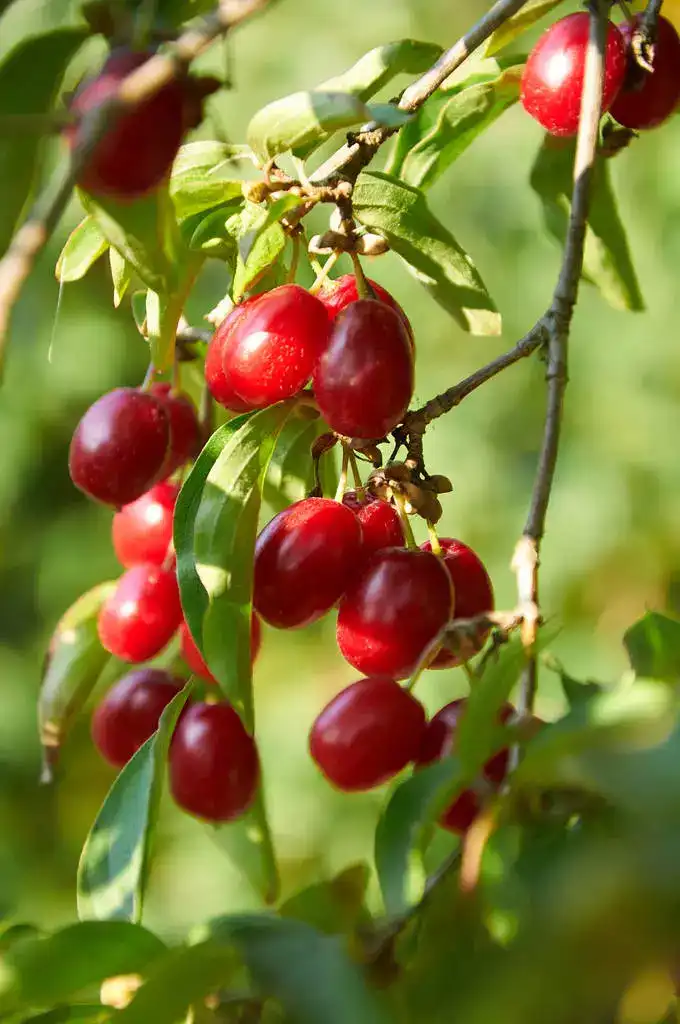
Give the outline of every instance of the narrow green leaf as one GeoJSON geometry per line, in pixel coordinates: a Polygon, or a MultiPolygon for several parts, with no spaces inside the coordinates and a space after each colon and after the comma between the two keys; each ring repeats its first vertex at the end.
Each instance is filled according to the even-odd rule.
{"type": "Polygon", "coordinates": [[[168,749],[177,720],[190,694],[191,684],[187,684],[168,705],[162,713],[157,730],[136,753],[117,776],[100,810],[83,847],[78,870],[78,912],[81,919],[141,921],[151,844],[158,814],[168,749]]]}
{"type": "Polygon", "coordinates": [[[365,895],[371,871],[366,863],[361,862],[350,866],[330,880],[323,881],[310,885],[289,897],[280,907],[280,916],[302,921],[325,934],[340,934],[353,932],[357,925],[366,923],[369,917],[365,904],[365,895]]]}
{"type": "MultiPolygon", "coordinates": [[[[609,304],[618,309],[641,311],[644,305],[628,245],[625,229],[619,215],[611,183],[608,160],[600,160],[595,165],[587,232],[583,274],[584,280],[595,285],[609,304]]],[[[539,151],[531,173],[531,185],[541,199],[546,226],[549,232],[562,244],[566,236],[571,203],[574,144],[572,140],[557,140],[547,137],[539,151]]]]}
{"type": "MultiPolygon", "coordinates": [[[[0,115],[7,117],[49,113],[56,98],[63,74],[70,60],[88,36],[86,28],[68,28],[64,27],[22,40],[0,62],[0,115]]],[[[45,140],[38,134],[9,131],[0,137],[0,179],[3,183],[2,202],[0,206],[0,253],[4,253],[8,246],[34,189],[38,164],[45,140]]]]}
{"type": "MultiPolygon", "coordinates": [[[[280,434],[269,466],[263,489],[263,499],[277,513],[293,503],[306,497],[314,484],[313,462],[311,455],[311,446],[321,432],[327,429],[320,419],[309,421],[296,417],[290,419],[285,425],[280,434]]],[[[325,491],[330,494],[330,487],[325,491]]]]}
{"type": "Polygon", "coordinates": [[[363,56],[347,71],[322,83],[317,87],[318,91],[334,93],[349,93],[364,101],[368,100],[385,86],[397,75],[403,73],[411,75],[424,73],[438,58],[442,52],[442,48],[435,44],[408,39],[404,39],[374,48],[363,56]]]}
{"type": "Polygon", "coordinates": [[[68,283],[82,279],[91,267],[109,248],[109,245],[91,216],[82,220],[70,234],[58,259],[55,271],[56,279],[63,283],[68,283]]]}
{"type": "Polygon", "coordinates": [[[78,1003],[70,1005],[62,1005],[48,1011],[22,1018],[21,1024],[67,1024],[72,1021],[80,1021],[89,1024],[102,1024],[110,1019],[110,1009],[99,1003],[78,1003]]]}
{"type": "Polygon", "coordinates": [[[237,259],[232,290],[232,298],[236,301],[277,262],[285,247],[286,236],[279,222],[290,211],[300,205],[302,200],[298,196],[286,195],[266,207],[249,202],[245,203],[243,209],[226,220],[226,231],[237,243],[237,259]]]}
{"type": "Polygon", "coordinates": [[[520,11],[502,25],[490,36],[485,45],[483,53],[487,56],[491,56],[505,47],[564,1],[562,0],[529,0],[520,11]]]}
{"type": "Polygon", "coordinates": [[[625,632],[624,642],[632,667],[638,676],[674,683],[680,681],[680,622],[657,612],[649,612],[625,632]]]}
{"type": "Polygon", "coordinates": [[[198,141],[186,145],[181,148],[174,163],[169,186],[170,196],[174,204],[176,216],[180,223],[191,216],[222,204],[242,195],[242,182],[246,179],[235,173],[236,163],[232,154],[233,148],[224,143],[213,141],[198,141]]]}
{"type": "Polygon", "coordinates": [[[159,938],[141,926],[123,921],[110,922],[90,921],[69,926],[49,936],[31,939],[16,944],[0,958],[0,1012],[6,1013],[23,1008],[49,1007],[69,1000],[84,990],[116,975],[146,972],[153,961],[163,954],[166,948],[159,938]]]}
{"type": "Polygon", "coordinates": [[[17,942],[39,937],[41,933],[37,927],[31,924],[25,923],[14,923],[0,930],[0,955],[4,953],[13,945],[17,942]]]}
{"type": "Polygon", "coordinates": [[[380,172],[363,172],[358,178],[353,195],[353,206],[357,219],[369,229],[385,237],[394,251],[404,260],[415,275],[430,291],[433,296],[456,320],[462,328],[474,334],[499,334],[501,327],[501,320],[474,264],[448,231],[432,214],[421,191],[380,172]]]}
{"type": "Polygon", "coordinates": [[[129,263],[121,256],[117,250],[113,248],[109,248],[109,257],[114,293],[113,302],[115,308],[119,307],[132,282],[133,270],[129,263]]]}
{"type": "Polygon", "coordinates": [[[247,140],[260,162],[265,163],[282,152],[305,150],[319,143],[336,131],[356,126],[370,119],[366,106],[359,98],[348,93],[310,91],[299,92],[270,103],[255,114],[247,128],[247,140]]]}

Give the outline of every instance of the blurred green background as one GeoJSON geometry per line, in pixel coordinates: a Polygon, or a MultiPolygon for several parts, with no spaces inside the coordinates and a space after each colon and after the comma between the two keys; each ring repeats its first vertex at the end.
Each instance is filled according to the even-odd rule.
{"type": "MultiPolygon", "coordinates": [[[[9,363],[0,404],[0,913],[49,925],[75,918],[75,873],[81,844],[114,775],[93,752],[86,720],[68,743],[57,788],[40,789],[35,707],[45,646],[60,614],[83,590],[118,573],[110,543],[111,512],[90,503],[70,485],[66,449],[77,419],[94,399],[113,386],[140,382],[148,356],[127,308],[113,312],[107,262],[102,260],[84,281],[59,291],[52,272],[61,242],[79,215],[74,207],[29,282],[14,317],[9,363]]],[[[680,598],[680,474],[675,446],[680,380],[677,319],[680,245],[680,119],[642,139],[614,161],[613,172],[648,311],[638,315],[615,312],[586,287],[575,318],[564,438],[543,553],[542,599],[545,612],[562,627],[553,649],[575,676],[615,679],[626,667],[620,634],[647,607],[678,609],[680,598]]],[[[466,337],[390,255],[371,262],[368,272],[393,292],[411,317],[418,347],[417,400],[425,400],[513,343],[544,311],[556,278],[560,252],[543,230],[538,202],[528,185],[528,173],[542,132],[517,106],[472,147],[430,194],[434,209],[474,257],[505,318],[501,340],[466,337]]],[[[269,808],[287,890],[369,854],[381,795],[335,795],[317,774],[306,753],[306,735],[313,716],[334,693],[357,676],[336,651],[331,617],[318,626],[292,635],[267,630],[255,678],[259,733],[269,808]]],[[[264,16],[240,29],[228,46],[234,89],[209,101],[213,129],[238,141],[252,112],[274,98],[339,73],[373,45],[408,36],[449,45],[487,6],[471,0],[344,0],[343,5],[280,0],[264,16]]],[[[442,534],[457,536],[478,550],[491,570],[500,608],[515,602],[510,557],[525,516],[542,426],[545,393],[541,366],[536,360],[513,367],[431,428],[425,441],[428,468],[452,477],[455,492],[446,498],[442,534]]],[[[229,865],[207,828],[165,806],[148,904],[148,922],[170,936],[210,915],[256,905],[256,898],[229,865]]],[[[0,54],[20,32],[39,30],[46,14],[36,0],[19,0],[0,20],[0,54]]],[[[226,277],[218,265],[209,267],[191,300],[187,316],[195,325],[224,293],[226,277]]],[[[430,674],[421,694],[432,711],[466,690],[461,670],[430,674]]],[[[549,719],[562,713],[562,696],[553,676],[543,673],[537,711],[549,719]]],[[[226,52],[220,44],[200,62],[201,68],[223,70],[226,52]]]]}

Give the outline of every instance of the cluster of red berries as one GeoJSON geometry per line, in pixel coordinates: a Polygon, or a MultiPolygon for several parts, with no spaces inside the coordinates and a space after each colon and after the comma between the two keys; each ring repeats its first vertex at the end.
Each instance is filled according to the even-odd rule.
{"type": "MultiPolygon", "coordinates": [[[[622,126],[631,130],[642,130],[656,127],[668,119],[680,104],[680,38],[673,25],[661,16],[658,21],[652,72],[646,70],[636,61],[631,42],[642,17],[638,16],[618,26],[608,21],[605,55],[602,113],[608,112],[622,126]]],[[[589,30],[589,15],[583,12],[570,15],[553,24],[543,35],[531,53],[525,67],[522,82],[522,101],[525,108],[551,135],[572,137],[578,130],[589,30]]]]}

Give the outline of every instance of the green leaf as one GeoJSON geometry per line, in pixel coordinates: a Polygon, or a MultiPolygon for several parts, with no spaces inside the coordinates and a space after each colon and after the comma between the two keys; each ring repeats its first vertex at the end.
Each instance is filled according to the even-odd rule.
{"type": "Polygon", "coordinates": [[[108,241],[103,236],[92,217],[88,216],[82,220],[70,234],[59,257],[55,270],[56,279],[63,283],[67,283],[82,279],[91,267],[106,251],[109,247],[108,241]]]}
{"type": "Polygon", "coordinates": [[[168,749],[177,720],[190,694],[191,683],[175,696],[162,713],[157,730],[134,755],[117,776],[100,810],[83,847],[78,870],[78,912],[81,919],[140,921],[149,867],[151,844],[158,814],[168,749]]]}
{"type": "Polygon", "coordinates": [[[339,938],[323,935],[302,922],[282,919],[271,915],[241,915],[220,918],[208,923],[207,930],[212,939],[236,947],[250,972],[257,990],[263,995],[277,999],[296,1024],[387,1024],[388,1018],[378,996],[368,985],[359,967],[350,960],[339,938]]]}
{"type": "MultiPolygon", "coordinates": [[[[63,74],[70,60],[88,36],[85,28],[59,28],[41,35],[23,40],[6,55],[0,64],[0,116],[5,117],[46,114],[50,111],[56,98],[63,74]]],[[[38,165],[45,141],[39,133],[9,131],[0,137],[0,179],[3,183],[2,200],[0,204],[0,253],[5,253],[34,189],[38,165]]]]}
{"type": "Polygon", "coordinates": [[[236,301],[276,263],[285,248],[286,236],[279,222],[289,212],[301,204],[302,198],[287,194],[266,207],[246,201],[242,210],[228,218],[226,222],[226,231],[237,243],[237,259],[232,290],[232,298],[236,301]]]}
{"type": "Polygon", "coordinates": [[[365,895],[371,871],[366,863],[361,862],[350,866],[332,879],[315,883],[299,891],[282,903],[279,911],[282,917],[300,920],[326,934],[352,933],[359,923],[366,923],[368,916],[365,906],[365,895]]]}
{"type": "Polygon", "coordinates": [[[102,646],[97,632],[97,618],[102,604],[115,587],[114,581],[98,585],[80,597],[61,619],[51,640],[45,663],[41,688],[38,700],[38,716],[40,735],[45,753],[45,779],[47,780],[57,760],[59,749],[74,722],[84,706],[110,656],[102,646]]]}
{"type": "MultiPolygon", "coordinates": [[[[619,215],[610,179],[609,161],[601,159],[595,165],[586,239],[583,278],[596,286],[607,302],[615,308],[636,311],[644,310],[644,305],[628,245],[625,229],[619,215]]],[[[574,141],[557,140],[547,137],[539,151],[531,173],[531,185],[541,200],[546,226],[549,232],[562,244],[566,236],[571,204],[574,141]]]]}
{"type": "Polygon", "coordinates": [[[429,188],[459,156],[511,106],[518,101],[523,65],[516,65],[506,68],[492,80],[449,91],[438,91],[419,112],[415,120],[403,129],[404,139],[399,141],[404,150],[404,158],[398,174],[406,183],[425,189],[429,188]]]}
{"type": "Polygon", "coordinates": [[[242,178],[233,178],[235,160],[231,157],[232,147],[216,141],[199,141],[182,146],[174,163],[169,185],[169,193],[174,205],[177,218],[180,223],[189,217],[242,196],[242,178]]]}
{"type": "Polygon", "coordinates": [[[132,280],[133,274],[133,270],[129,263],[113,248],[109,248],[109,257],[114,293],[113,301],[114,307],[118,308],[128,290],[132,280]]]}
{"type": "Polygon", "coordinates": [[[449,803],[455,799],[469,781],[457,757],[451,756],[415,772],[413,776],[396,787],[378,822],[375,837],[375,862],[386,912],[390,915],[402,914],[419,901],[424,891],[425,873],[422,862],[422,843],[429,829],[449,803]]]}
{"type": "Polygon", "coordinates": [[[483,51],[486,56],[491,56],[505,47],[564,1],[562,0],[529,0],[518,13],[501,25],[488,39],[483,51]]]}
{"type": "MultiPolygon", "coordinates": [[[[286,423],[279,436],[269,466],[263,489],[263,498],[276,513],[306,497],[314,484],[313,462],[311,455],[311,446],[318,436],[327,429],[320,419],[310,421],[294,417],[286,423]]],[[[332,490],[328,487],[324,489],[328,493],[332,490]]]]}
{"type": "Polygon", "coordinates": [[[638,676],[674,683],[680,681],[680,622],[657,612],[649,612],[625,632],[624,641],[632,667],[638,676]]]}
{"type": "Polygon", "coordinates": [[[357,219],[370,230],[382,235],[434,297],[456,320],[462,328],[474,334],[499,334],[501,326],[500,317],[471,259],[461,248],[450,233],[432,214],[421,191],[380,172],[363,172],[358,178],[353,195],[353,207],[357,219]]]}
{"type": "Polygon", "coordinates": [[[25,940],[15,945],[0,958],[0,1012],[9,1012],[26,1007],[47,1007],[69,1000],[84,990],[116,975],[145,972],[155,959],[162,955],[166,948],[159,938],[141,926],[122,921],[112,922],[96,921],[71,925],[49,936],[25,940]]]}
{"type": "Polygon", "coordinates": [[[442,52],[442,48],[435,44],[408,39],[405,39],[374,48],[364,55],[347,71],[320,84],[317,88],[319,92],[346,93],[356,96],[363,101],[367,101],[385,86],[397,75],[402,73],[416,75],[423,73],[438,59],[442,52]]]}

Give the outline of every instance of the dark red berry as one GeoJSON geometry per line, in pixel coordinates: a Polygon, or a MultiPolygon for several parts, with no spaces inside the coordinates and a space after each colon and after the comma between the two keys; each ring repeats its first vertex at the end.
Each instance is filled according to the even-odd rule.
{"type": "Polygon", "coordinates": [[[126,568],[145,562],[160,566],[165,562],[173,536],[173,514],[179,486],[168,482],[164,482],[156,485],[135,501],[125,506],[114,515],[112,525],[112,537],[114,550],[119,561],[126,568]]]}
{"type": "Polygon", "coordinates": [[[195,407],[186,396],[173,391],[171,384],[158,382],[151,386],[150,393],[164,405],[170,420],[170,445],[163,471],[163,476],[169,476],[186,463],[197,456],[201,447],[201,432],[195,407]]]}
{"type": "Polygon", "coordinates": [[[255,549],[253,606],[265,621],[279,628],[297,628],[311,623],[329,611],[340,599],[350,580],[359,560],[362,539],[360,525],[355,515],[344,504],[324,498],[308,498],[292,505],[274,517],[258,536],[255,549]]]}
{"type": "Polygon", "coordinates": [[[340,692],[317,717],[312,727],[309,743],[311,756],[329,781],[339,789],[345,791],[369,790],[391,779],[416,758],[422,742],[426,724],[425,713],[419,701],[389,677],[375,676],[357,681],[340,692]]]}
{"type": "Polygon", "coordinates": [[[394,310],[377,300],[358,300],[347,307],[335,320],[329,342],[320,358],[313,378],[314,392],[320,411],[333,430],[344,435],[367,439],[379,438],[390,432],[403,418],[413,393],[414,377],[413,353],[402,321],[394,310]]]}
{"type": "Polygon", "coordinates": [[[628,76],[611,109],[611,115],[623,126],[633,130],[641,130],[656,127],[668,119],[680,102],[680,38],[674,26],[664,17],[659,17],[652,74],[639,67],[631,51],[631,42],[634,30],[640,22],[640,14],[633,23],[623,23],[620,28],[628,53],[628,76]]]}
{"type": "MultiPolygon", "coordinates": [[[[454,592],[453,619],[471,618],[494,609],[494,597],[492,584],[484,565],[474,551],[462,542],[452,538],[440,538],[444,564],[452,581],[454,592]]],[[[462,659],[449,650],[442,649],[430,664],[428,668],[445,668],[454,666],[460,663],[462,659]]],[[[478,650],[483,644],[487,631],[481,630],[478,639],[478,650]]],[[[430,541],[421,545],[423,550],[432,551],[430,541]]]]}
{"type": "Polygon", "coordinates": [[[340,604],[337,625],[337,638],[340,650],[349,663],[366,675],[388,675],[394,678],[406,678],[412,673],[427,646],[450,619],[453,601],[450,578],[441,560],[429,552],[390,548],[374,554],[361,573],[349,586],[340,604]]]}
{"type": "Polygon", "coordinates": [[[243,412],[250,411],[252,406],[239,397],[235,392],[225,374],[223,363],[223,351],[228,339],[245,312],[259,296],[254,296],[236,305],[217,329],[208,347],[204,369],[206,383],[214,400],[227,409],[233,412],[243,412]]]}
{"type": "MultiPolygon", "coordinates": [[[[180,648],[181,654],[191,671],[193,673],[211,684],[218,685],[217,681],[211,673],[198,648],[185,620],[180,627],[180,648]]],[[[251,663],[254,664],[259,652],[261,644],[261,624],[257,615],[253,614],[251,621],[251,663]]]]}
{"type": "Polygon", "coordinates": [[[362,529],[362,559],[366,560],[377,551],[387,547],[398,547],[404,545],[404,532],[402,522],[396,509],[388,502],[367,493],[360,501],[356,491],[347,491],[342,499],[343,503],[355,513],[362,529]]]}
{"type": "Polygon", "coordinates": [[[87,410],[75,430],[69,450],[69,469],[72,481],[77,487],[96,500],[119,507],[135,501],[154,484],[162,472],[170,440],[170,421],[164,406],[155,397],[132,388],[120,388],[102,396],[87,410]]]}
{"type": "Polygon", "coordinates": [[[156,730],[161,715],[166,706],[182,688],[182,681],[165,671],[149,668],[144,668],[131,672],[120,679],[106,695],[94,713],[91,727],[93,739],[102,756],[114,766],[122,767],[156,730]]]}
{"type": "MultiPolygon", "coordinates": [[[[529,56],[522,76],[521,97],[525,109],[553,136],[574,136],[578,129],[590,21],[588,13],[580,12],[569,15],[552,25],[541,37],[529,56]]],[[[608,23],[607,32],[602,112],[609,110],[623,83],[626,69],[625,44],[619,29],[613,23],[608,23]]]]}
{"type": "Polygon", "coordinates": [[[173,797],[179,806],[189,813],[210,822],[227,822],[242,816],[253,802],[259,779],[259,762],[254,740],[246,731],[237,713],[231,705],[225,702],[211,704],[197,703],[188,708],[179,721],[171,742],[169,757],[170,786],[173,797]]]}
{"type": "Polygon", "coordinates": [[[330,328],[327,312],[320,300],[298,285],[290,284],[277,287],[256,297],[225,336],[222,346],[222,366],[228,386],[251,408],[261,408],[296,395],[308,381],[327,342],[330,328]]]}
{"type": "MultiPolygon", "coordinates": [[[[185,107],[186,83],[174,78],[153,96],[121,116],[98,143],[79,176],[78,183],[86,190],[96,196],[108,196],[124,200],[132,200],[154,190],[168,174],[182,140],[185,129],[185,107]]],[[[111,54],[100,73],[94,78],[84,83],[77,92],[70,106],[71,113],[79,116],[88,113],[115,94],[122,80],[150,57],[150,53],[119,50],[111,54]]],[[[72,149],[81,144],[83,129],[79,123],[64,132],[72,149]]]]}
{"type": "MultiPolygon", "coordinates": [[[[339,313],[352,303],[359,299],[356,277],[351,273],[332,280],[327,280],[317,295],[327,308],[331,320],[335,320],[339,313]]],[[[413,331],[409,320],[403,309],[389,292],[372,279],[368,279],[377,300],[387,305],[397,313],[402,321],[413,346],[413,331]]]]}
{"type": "Polygon", "coordinates": [[[99,615],[98,626],[100,640],[105,649],[123,661],[142,662],[154,657],[169,643],[180,624],[182,616],[178,587],[174,567],[170,570],[146,563],[129,568],[119,580],[115,590],[104,603],[99,615]]]}

